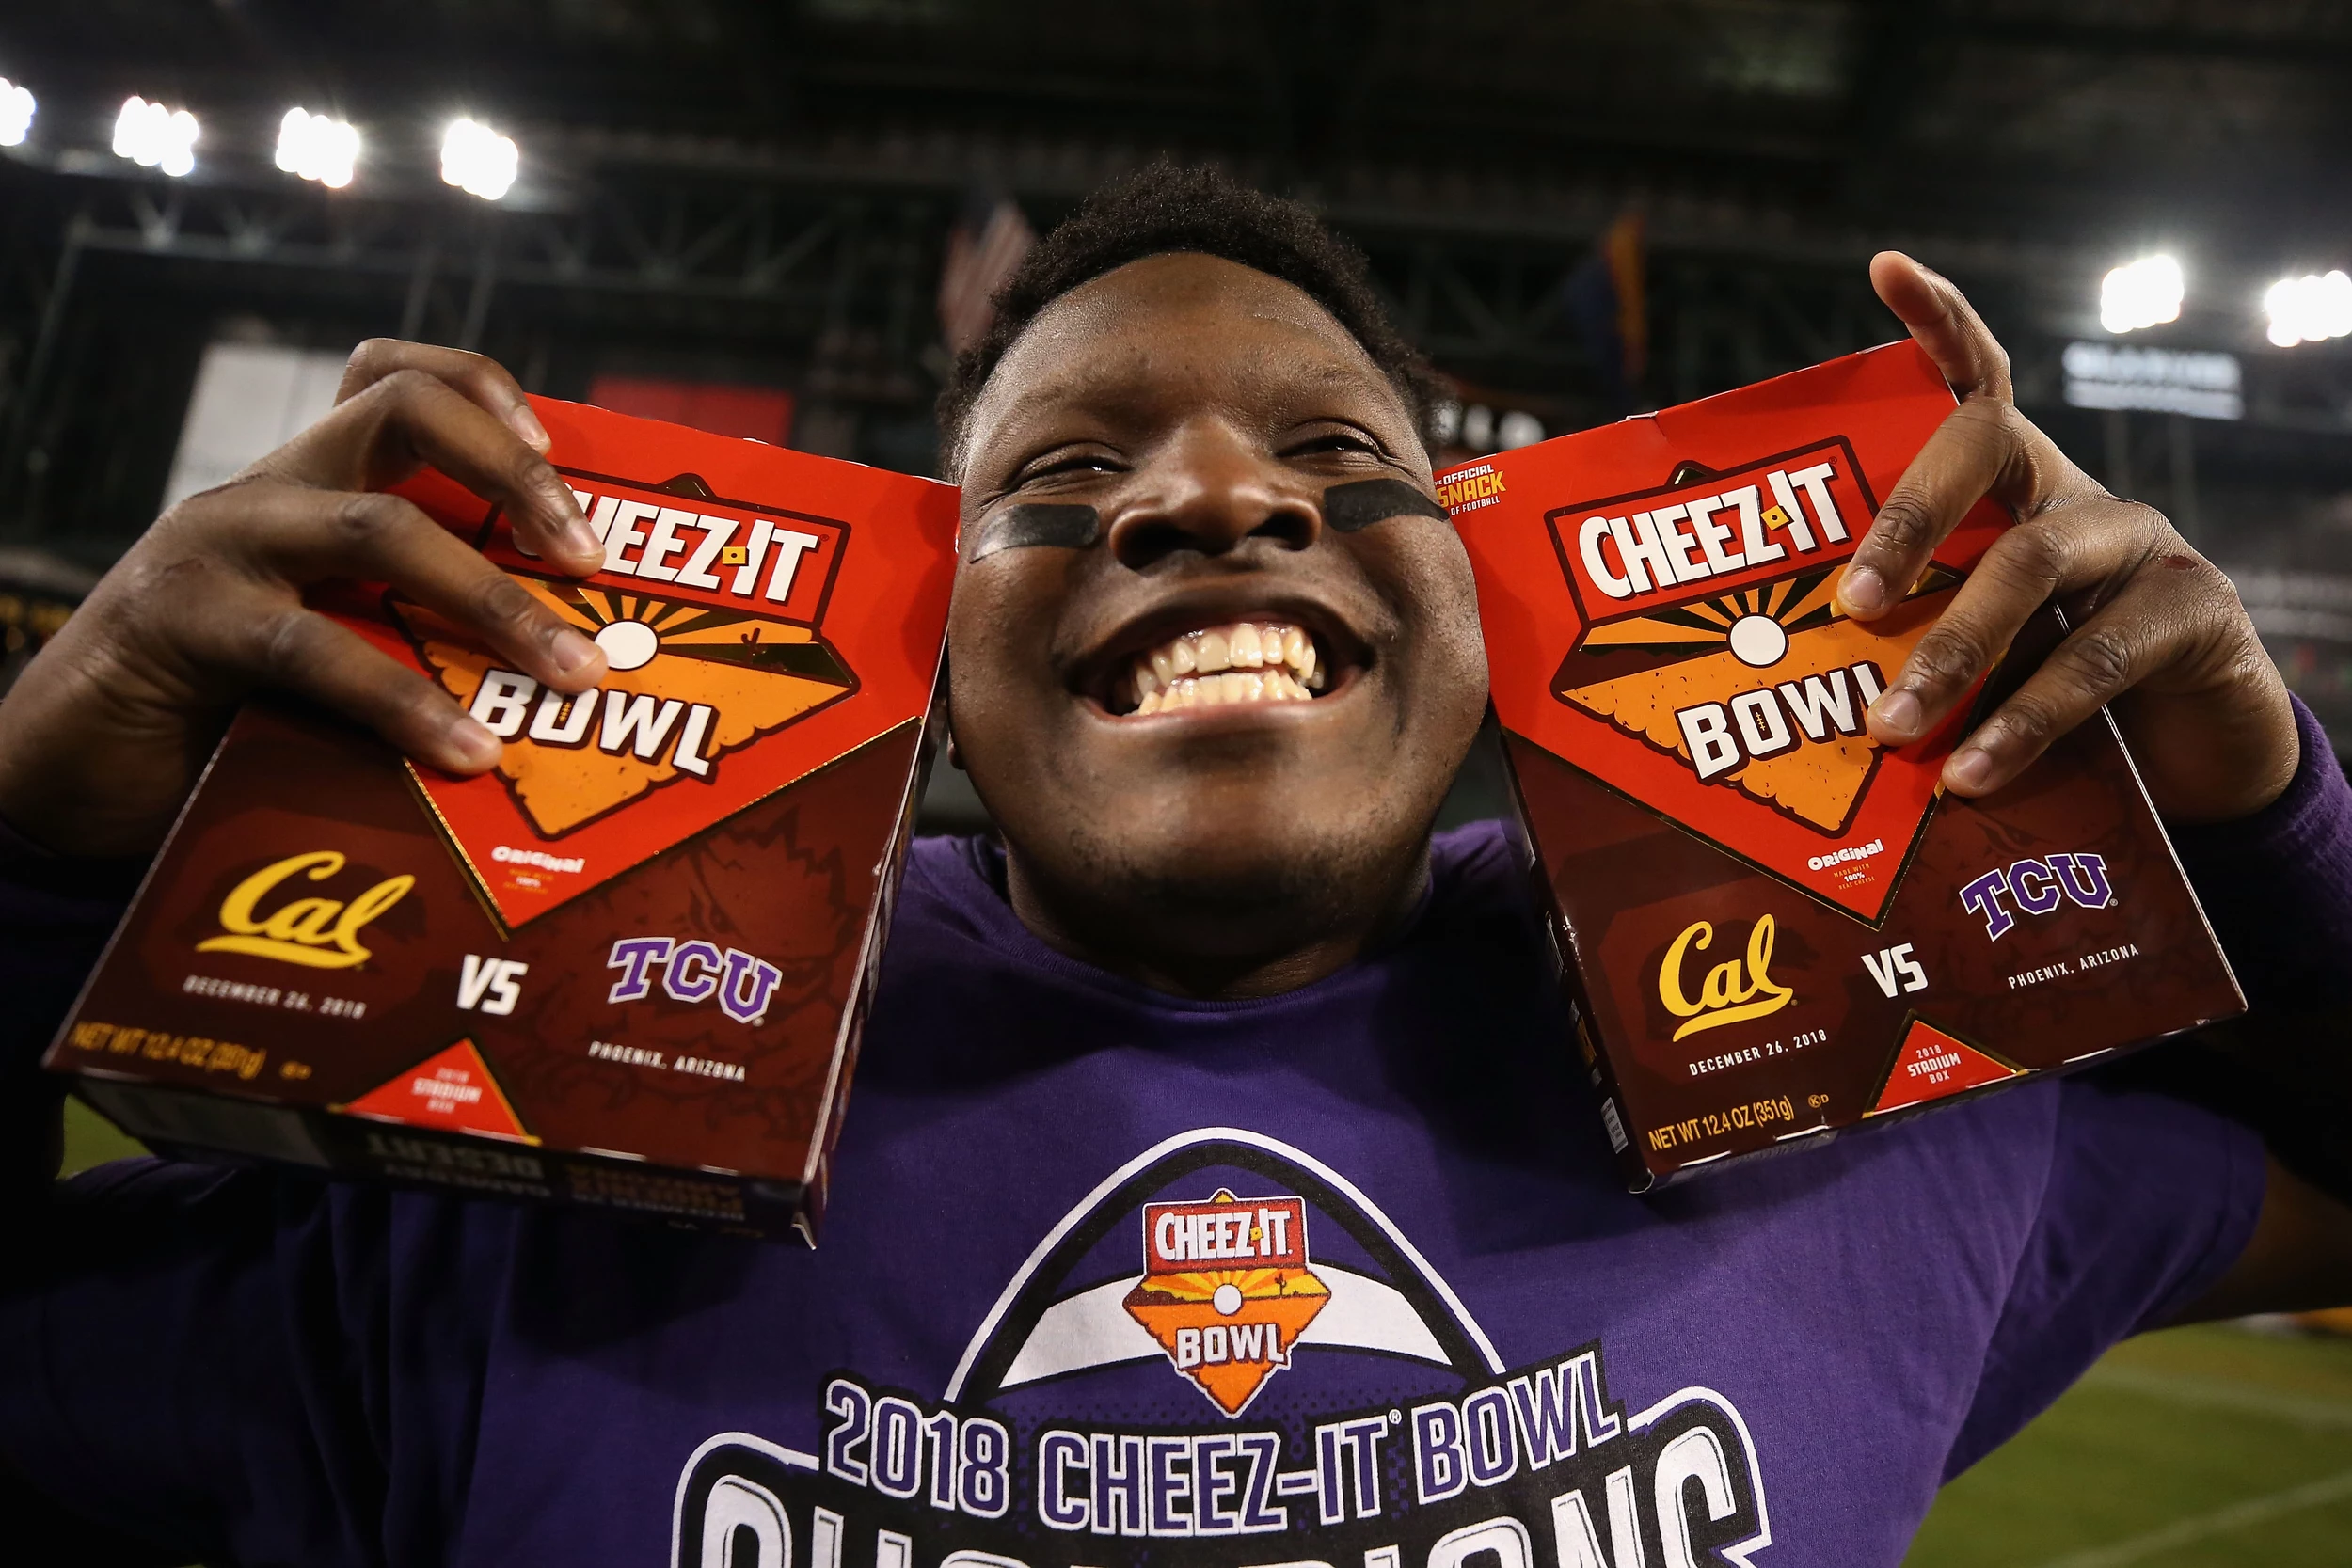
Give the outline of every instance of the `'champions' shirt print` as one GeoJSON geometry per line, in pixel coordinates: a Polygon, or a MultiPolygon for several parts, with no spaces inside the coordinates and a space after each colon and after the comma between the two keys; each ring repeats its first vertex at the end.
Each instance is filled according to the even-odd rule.
{"type": "Polygon", "coordinates": [[[1342,1568],[1454,1568],[1489,1552],[1502,1568],[1692,1568],[1720,1561],[1747,1567],[1771,1539],[1762,1468],[1740,1412],[1712,1389],[1614,1390],[1601,1342],[1570,1343],[1527,1366],[1507,1366],[1454,1292],[1383,1212],[1343,1177],[1301,1151],[1246,1130],[1208,1129],[1171,1137],[1118,1170],[1064,1217],[999,1291],[944,1388],[900,1388],[854,1366],[836,1369],[822,1392],[820,1452],[803,1452],[743,1432],[714,1435],[687,1460],[676,1495],[673,1568],[1025,1568],[1317,1562],[1342,1568]]]}

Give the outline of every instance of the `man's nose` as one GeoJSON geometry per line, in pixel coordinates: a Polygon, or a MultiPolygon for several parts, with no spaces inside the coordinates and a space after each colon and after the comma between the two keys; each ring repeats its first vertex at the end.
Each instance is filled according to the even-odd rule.
{"type": "Polygon", "coordinates": [[[1323,530],[1318,497],[1270,453],[1238,431],[1218,422],[1203,422],[1165,442],[1136,477],[1142,482],[1133,499],[1120,508],[1107,534],[1112,556],[1131,570],[1141,570],[1180,550],[1223,556],[1261,538],[1283,549],[1303,550],[1314,545],[1323,530]]]}

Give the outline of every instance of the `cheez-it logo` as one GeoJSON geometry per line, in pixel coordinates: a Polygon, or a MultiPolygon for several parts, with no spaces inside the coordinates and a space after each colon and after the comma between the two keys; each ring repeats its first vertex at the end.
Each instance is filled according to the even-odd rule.
{"type": "Polygon", "coordinates": [[[1308,1264],[1305,1201],[1293,1196],[1244,1199],[1222,1188],[1205,1203],[1151,1202],[1144,1209],[1145,1274],[1124,1299],[1123,1307],[1161,1347],[1175,1370],[1192,1382],[1228,1417],[1238,1417],[1274,1372],[1286,1368],[1300,1336],[1331,1298],[1329,1289],[1308,1264]]]}
{"type": "Polygon", "coordinates": [[[388,878],[347,900],[312,896],[290,898],[262,912],[261,906],[297,876],[314,884],[341,874],[347,859],[341,851],[318,850],[291,856],[266,866],[241,880],[224,899],[217,915],[223,933],[197,942],[199,952],[230,952],[318,969],[351,969],[365,962],[373,955],[359,940],[359,932],[406,895],[416,879],[406,873],[388,878]]]}
{"type": "Polygon", "coordinates": [[[606,656],[610,674],[596,689],[571,697],[506,667],[428,610],[399,600],[393,605],[421,659],[469,714],[507,744],[497,772],[523,815],[546,837],[560,837],[666,784],[715,783],[725,756],[854,692],[858,680],[819,629],[850,530],[840,522],[717,498],[691,474],[650,485],[569,472],[574,496],[605,546],[604,568],[585,583],[544,578],[500,517],[488,522],[482,547],[548,610],[594,641],[606,656]]]}
{"type": "Polygon", "coordinates": [[[1553,698],[1583,721],[1563,727],[1559,754],[1678,825],[1869,919],[1883,909],[1902,856],[1879,868],[1826,855],[1854,839],[1909,843],[1925,818],[1932,795],[1909,779],[1870,805],[1885,754],[1867,728],[1867,714],[1958,589],[1961,575],[1932,563],[1888,614],[1864,625],[1837,609],[1839,577],[1878,508],[1850,441],[1834,437],[1723,469],[1680,462],[1661,486],[1545,510],[1549,537],[1575,606],[1577,627],[1549,686],[1553,698]]]}
{"type": "Polygon", "coordinates": [[[1650,654],[1633,674],[1608,674],[1572,657],[1557,692],[1561,699],[1678,758],[1704,784],[1722,784],[1826,835],[1844,832],[1878,760],[1863,718],[1887,678],[1885,638],[1835,611],[1833,556],[1843,556],[1871,509],[1843,442],[1831,442],[1734,471],[1692,480],[1677,488],[1555,512],[1550,519],[1573,589],[1588,615],[1605,615],[1581,640],[1583,653],[1650,654]]]}

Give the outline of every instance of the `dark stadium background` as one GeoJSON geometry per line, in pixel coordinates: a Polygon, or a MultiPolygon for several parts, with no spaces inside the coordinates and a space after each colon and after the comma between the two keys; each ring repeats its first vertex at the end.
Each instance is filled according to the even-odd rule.
{"type": "MultiPolygon", "coordinates": [[[[817,451],[923,472],[934,462],[930,406],[946,362],[940,285],[960,226],[966,258],[985,252],[992,214],[1044,228],[1098,182],[1160,153],[1216,161],[1316,204],[1363,246],[1402,321],[1460,390],[1463,447],[1574,429],[1795,368],[1893,335],[1862,271],[1874,249],[1902,246],[1960,281],[2010,348],[2026,409],[2109,487],[2160,507],[2233,575],[2287,679],[2352,745],[2352,337],[2280,349],[2265,340],[2262,298],[2272,281],[2352,265],[2352,8],[2333,0],[1462,0],[1451,4],[1135,0],[1123,5],[923,0],[72,0],[0,13],[0,76],[38,95],[31,135],[0,152],[0,653],[18,663],[158,509],[207,347],[221,341],[339,352],[365,335],[403,333],[489,352],[547,394],[667,399],[817,451]],[[2070,406],[2064,350],[2077,341],[2234,356],[2239,418],[2070,406]],[[278,119],[294,104],[356,123],[366,141],[352,184],[333,192],[274,166],[278,119]],[[2187,287],[2178,320],[2112,339],[2099,325],[2102,277],[2158,252],[2179,259],[2187,287]],[[134,93],[200,117],[195,169],[180,179],[138,167],[108,150],[118,109],[134,93]],[[498,202],[454,191],[438,177],[443,126],[465,113],[516,141],[519,177],[498,202]]],[[[2352,1525],[2352,1353],[2297,1324],[2165,1335],[2124,1348],[2029,1434],[1948,1492],[1913,1559],[1917,1564],[2342,1563],[2352,1525]]],[[[1497,808],[1499,784],[1482,758],[1456,795],[1455,815],[1497,808]]],[[[950,775],[930,802],[935,826],[975,819],[950,775]]],[[[85,1122],[78,1158],[96,1157],[107,1133],[85,1122]]]]}

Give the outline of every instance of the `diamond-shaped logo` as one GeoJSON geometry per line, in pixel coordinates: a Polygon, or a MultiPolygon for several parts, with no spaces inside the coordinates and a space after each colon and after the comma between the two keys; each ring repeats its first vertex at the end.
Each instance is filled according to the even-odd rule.
{"type": "Polygon", "coordinates": [[[1308,1263],[1305,1202],[1295,1196],[1244,1199],[1222,1188],[1204,1203],[1149,1203],[1144,1210],[1145,1273],[1123,1300],[1124,1308],[1157,1342],[1175,1371],[1191,1381],[1227,1417],[1238,1417],[1275,1372],[1286,1369],[1299,1338],[1330,1301],[1330,1289],[1308,1263]]]}
{"type": "Polygon", "coordinates": [[[1891,759],[1866,729],[1865,714],[1957,591],[1960,574],[1931,566],[1895,610],[1872,624],[1855,623],[1834,609],[1836,583],[1876,507],[1844,441],[1833,441],[1726,472],[1683,471],[1660,489],[1552,510],[1548,518],[1579,610],[1585,616],[1549,686],[1561,710],[1545,726],[1544,744],[1602,783],[1736,856],[1869,922],[1881,918],[1936,800],[1939,750],[1950,728],[1891,759]]]}
{"type": "MultiPolygon", "coordinates": [[[[557,838],[665,784],[708,779],[725,756],[848,694],[853,680],[830,645],[811,629],[735,610],[516,576],[526,590],[604,648],[612,670],[598,688],[575,697],[509,683],[509,705],[481,705],[516,721],[497,773],[539,834],[557,838]]],[[[421,658],[457,703],[473,708],[500,661],[419,606],[395,600],[393,608],[421,658]]]]}
{"type": "Polygon", "coordinates": [[[471,520],[447,483],[422,499],[446,526],[467,528],[476,547],[542,605],[589,637],[605,654],[609,672],[593,691],[570,696],[545,687],[427,607],[388,593],[380,610],[389,627],[357,629],[437,683],[505,744],[501,763],[487,775],[462,779],[412,764],[413,781],[500,923],[517,927],[877,738],[858,699],[866,684],[825,630],[851,525],[806,511],[722,498],[692,472],[653,484],[564,467],[583,514],[606,546],[605,568],[585,581],[551,576],[495,506],[471,520]]]}

